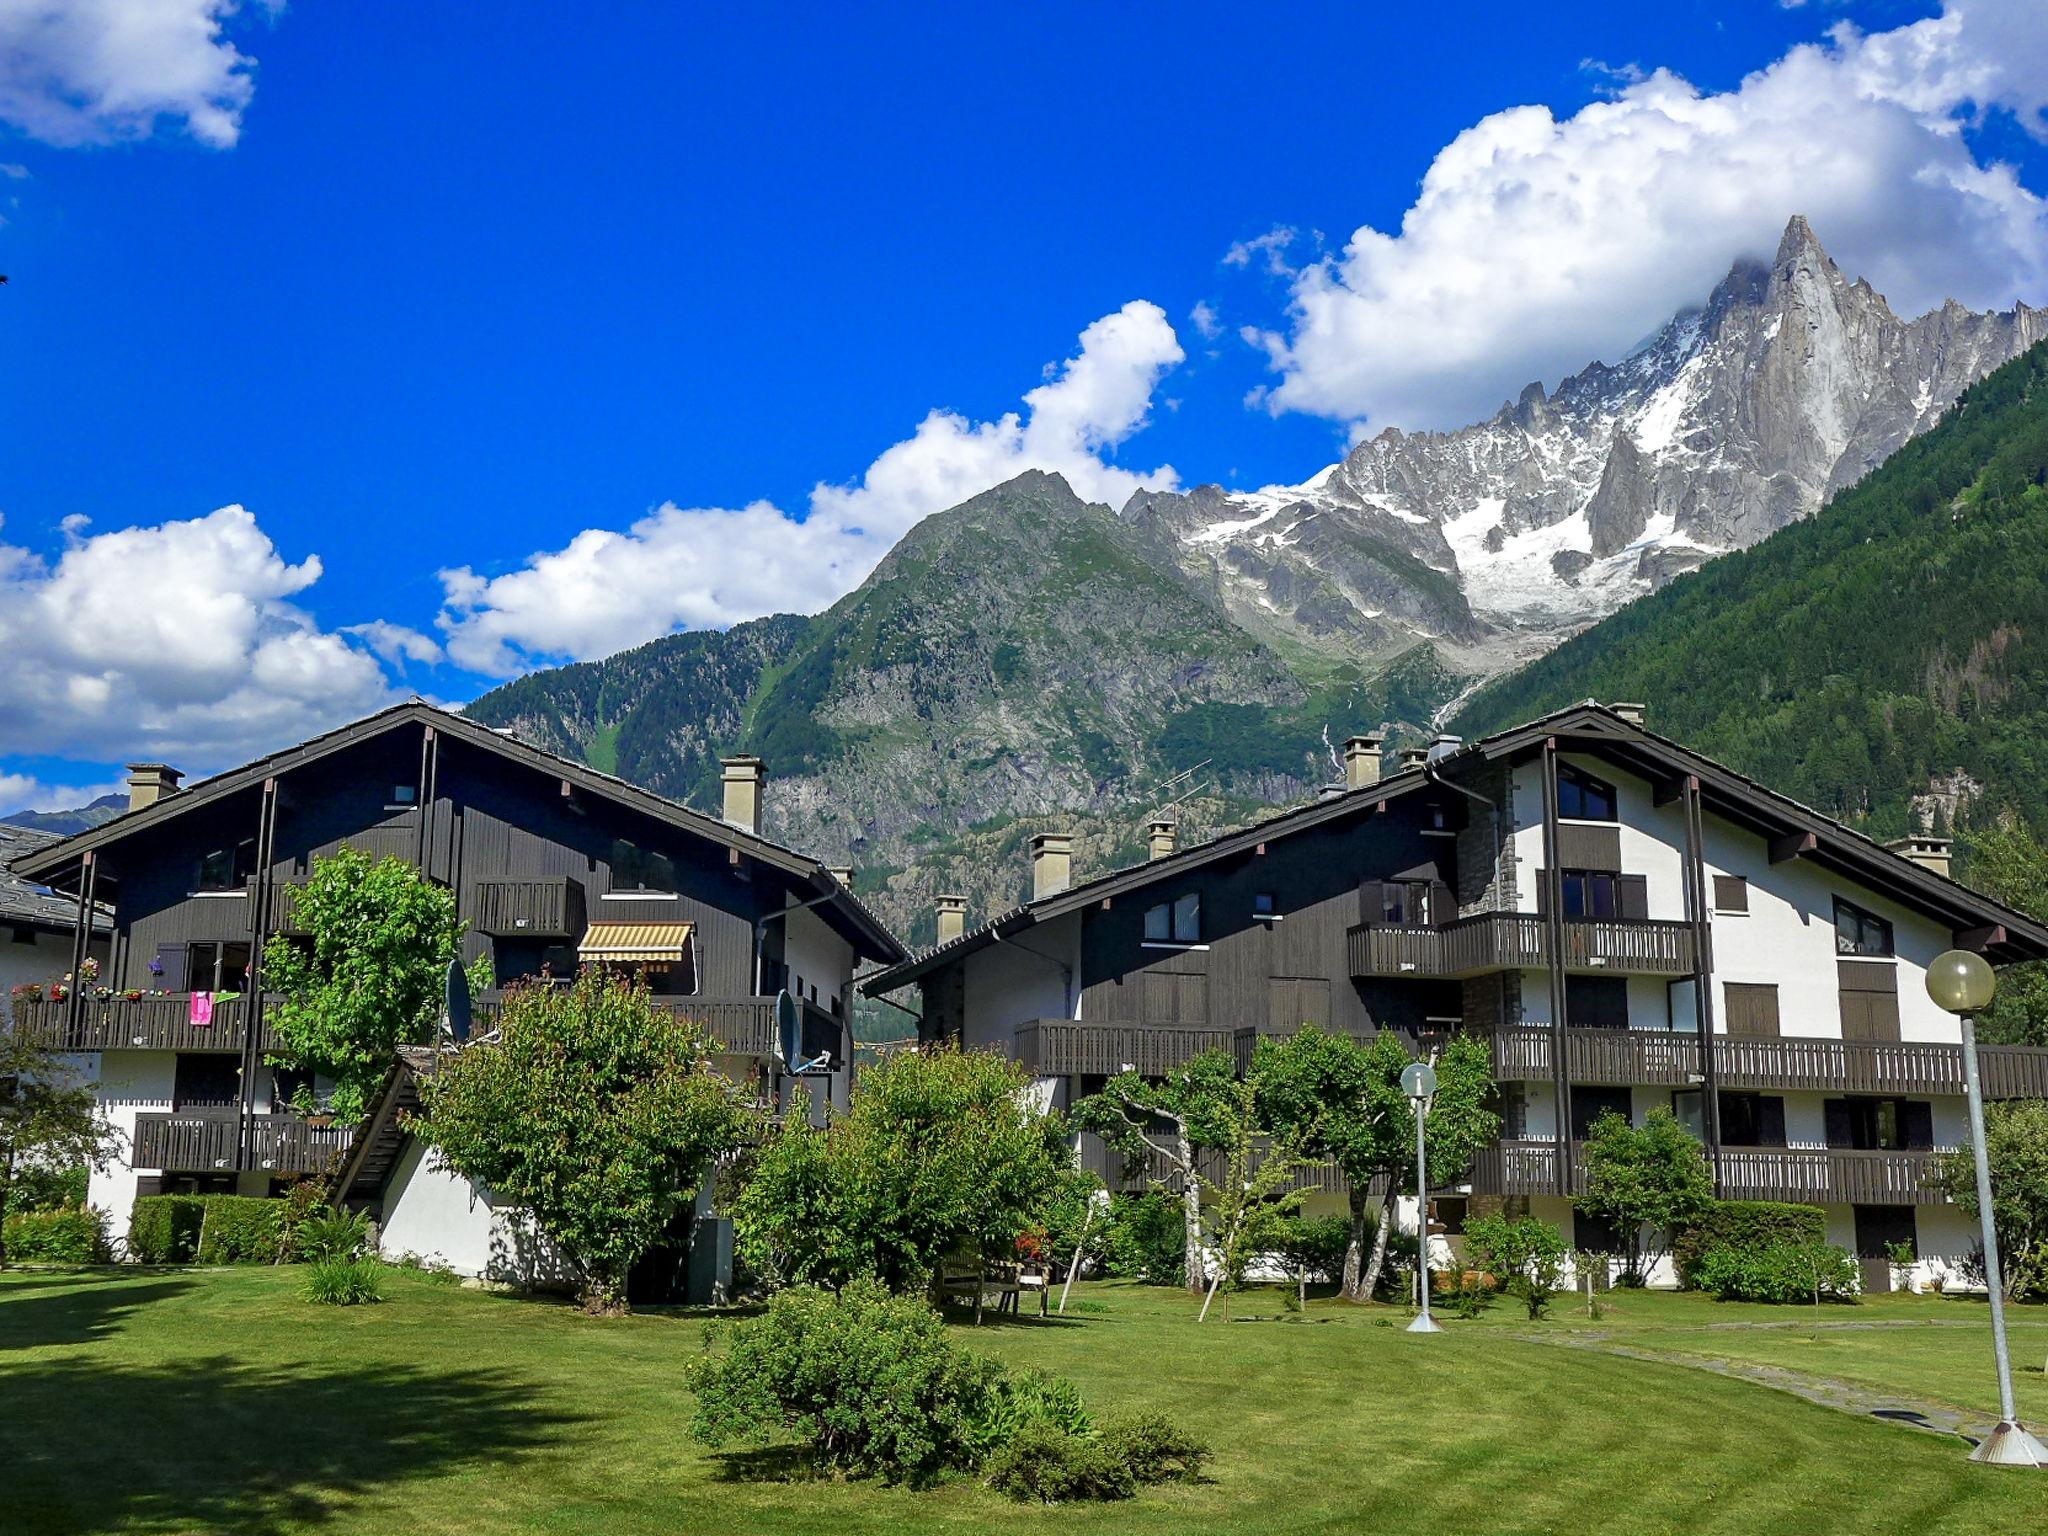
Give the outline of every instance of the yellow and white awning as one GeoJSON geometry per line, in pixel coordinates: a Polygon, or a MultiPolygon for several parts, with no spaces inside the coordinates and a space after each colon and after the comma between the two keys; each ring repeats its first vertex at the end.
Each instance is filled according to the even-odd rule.
{"type": "Polygon", "coordinates": [[[600,922],[591,924],[578,945],[579,960],[586,962],[638,963],[679,962],[689,957],[694,924],[686,922],[600,922]]]}

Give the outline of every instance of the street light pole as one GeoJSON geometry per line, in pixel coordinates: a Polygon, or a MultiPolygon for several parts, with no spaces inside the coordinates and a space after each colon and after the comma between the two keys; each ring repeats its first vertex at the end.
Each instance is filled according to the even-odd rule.
{"type": "Polygon", "coordinates": [[[2048,1468],[2048,1450],[2018,1420],[2009,1353],[1973,1014],[1988,1006],[1995,993],[1996,977],[1983,957],[1954,949],[1936,958],[1928,970],[1927,989],[1936,1003],[1959,1018],[1974,1172],[2000,1400],[2000,1421],[1988,1437],[1971,1452],[1972,1461],[2048,1468]]]}
{"type": "Polygon", "coordinates": [[[1418,1062],[1405,1067],[1401,1075],[1401,1086],[1414,1108],[1416,1137],[1418,1244],[1417,1280],[1420,1311],[1407,1330],[1412,1333],[1435,1333],[1443,1330],[1430,1314],[1429,1297],[1429,1227],[1426,1164],[1426,1144],[1425,1123],[1430,1099],[1437,1087],[1436,1075],[1430,1064],[1418,1062]]]}

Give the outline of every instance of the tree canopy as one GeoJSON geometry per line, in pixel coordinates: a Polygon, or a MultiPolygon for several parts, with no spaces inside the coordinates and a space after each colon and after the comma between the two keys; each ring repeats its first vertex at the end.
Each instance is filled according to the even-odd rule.
{"type": "MultiPolygon", "coordinates": [[[[2048,1100],[2011,1100],[1986,1106],[1986,1142],[1993,1194],[1993,1213],[2005,1289],[2015,1300],[2048,1297],[2048,1100]]],[[[1967,1146],[1938,1156],[1934,1184],[1975,1220],[1979,1219],[1974,1152],[1967,1146]]]]}
{"type": "MultiPolygon", "coordinates": [[[[106,1167],[121,1148],[122,1136],[102,1111],[97,1094],[72,1059],[41,1044],[20,1026],[0,1026],[0,1215],[10,1211],[15,1180],[25,1167],[43,1171],[80,1166],[106,1167]]],[[[0,1266],[6,1262],[4,1239],[0,1239],[0,1266]]]]}
{"type": "Polygon", "coordinates": [[[1644,1233],[1647,1228],[1667,1235],[1704,1211],[1713,1198],[1713,1176],[1699,1141],[1680,1123],[1670,1109],[1653,1107],[1640,1127],[1610,1109],[1593,1122],[1584,1144],[1586,1192],[1579,1202],[1581,1208],[1612,1221],[1621,1235],[1626,1278],[1638,1283],[1643,1279],[1644,1233]]]}

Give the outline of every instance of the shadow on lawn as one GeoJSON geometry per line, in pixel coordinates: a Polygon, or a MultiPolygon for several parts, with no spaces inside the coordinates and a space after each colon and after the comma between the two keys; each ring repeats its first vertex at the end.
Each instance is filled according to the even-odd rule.
{"type": "Polygon", "coordinates": [[[45,1346],[90,1343],[111,1331],[131,1312],[189,1289],[191,1281],[177,1277],[139,1284],[129,1278],[85,1272],[11,1281],[0,1294],[0,1352],[45,1346]]]}
{"type": "Polygon", "coordinates": [[[111,1367],[103,1362],[52,1362],[0,1370],[8,1410],[0,1419],[0,1466],[7,1467],[8,1531],[91,1533],[138,1528],[272,1533],[347,1518],[349,1499],[473,1466],[503,1476],[584,1418],[537,1404],[535,1385],[499,1370],[434,1370],[390,1364],[354,1366],[213,1358],[149,1367],[111,1367]]]}

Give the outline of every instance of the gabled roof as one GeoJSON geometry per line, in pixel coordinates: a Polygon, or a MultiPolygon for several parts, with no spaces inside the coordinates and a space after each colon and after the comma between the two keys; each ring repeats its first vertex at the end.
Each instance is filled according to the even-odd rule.
{"type": "MultiPolygon", "coordinates": [[[[45,885],[15,874],[8,867],[9,863],[58,842],[56,834],[0,823],[0,925],[29,927],[55,932],[72,933],[77,925],[76,899],[58,894],[45,885]]],[[[95,913],[92,926],[97,931],[105,932],[111,925],[104,911],[95,913]]]]}
{"type": "Polygon", "coordinates": [[[1799,854],[1958,928],[2002,928],[2007,936],[1991,956],[1997,962],[2048,957],[2048,926],[1896,852],[1873,839],[1639,725],[1591,700],[1462,746],[1425,765],[1406,769],[1358,790],[1327,791],[1322,797],[1162,858],[1119,868],[1052,896],[1009,909],[961,936],[870,977],[862,987],[870,996],[902,988],[947,963],[1037,924],[1304,831],[1365,813],[1443,781],[1453,784],[1480,763],[1523,758],[1554,737],[1560,746],[1600,752],[1656,783],[1698,777],[1703,804],[1719,816],[1768,836],[1811,834],[1813,843],[1799,854]]]}
{"type": "Polygon", "coordinates": [[[817,860],[620,779],[485,726],[458,713],[416,699],[395,705],[294,746],[196,783],[149,806],[128,810],[99,826],[27,852],[13,860],[14,871],[27,880],[56,883],[73,870],[82,853],[110,848],[128,837],[404,726],[429,726],[447,738],[473,746],[740,853],[787,874],[858,935],[864,953],[883,960],[899,960],[906,951],[873,914],[817,860]]]}

